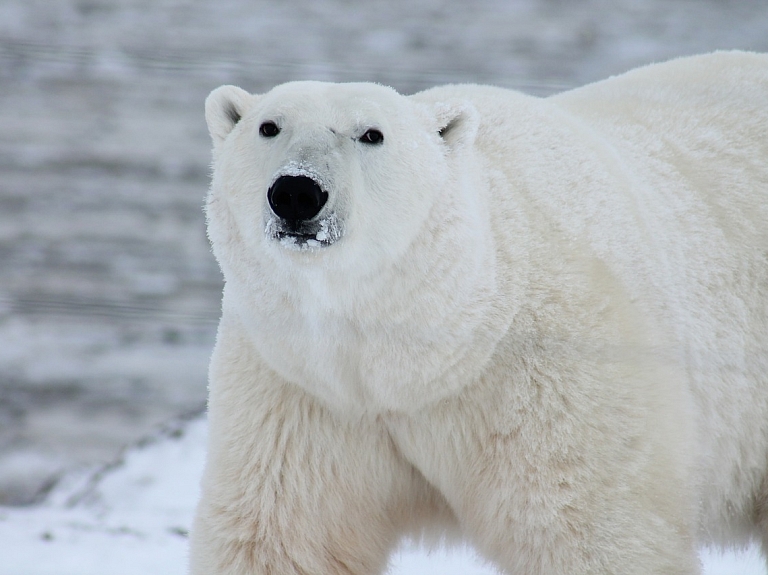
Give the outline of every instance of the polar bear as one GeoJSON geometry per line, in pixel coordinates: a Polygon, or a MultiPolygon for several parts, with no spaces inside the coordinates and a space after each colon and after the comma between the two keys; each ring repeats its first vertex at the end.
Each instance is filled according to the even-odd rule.
{"type": "Polygon", "coordinates": [[[546,99],[486,86],[448,85],[406,97],[376,84],[288,83],[259,96],[225,85],[206,99],[206,118],[213,141],[213,178],[206,209],[210,239],[225,278],[221,322],[210,368],[209,453],[191,540],[192,574],[374,574],[386,569],[388,554],[402,537],[463,537],[506,574],[699,574],[698,547],[701,543],[738,545],[755,538],[768,548],[768,55],[728,52],[681,59],[640,69],[546,99]]]}

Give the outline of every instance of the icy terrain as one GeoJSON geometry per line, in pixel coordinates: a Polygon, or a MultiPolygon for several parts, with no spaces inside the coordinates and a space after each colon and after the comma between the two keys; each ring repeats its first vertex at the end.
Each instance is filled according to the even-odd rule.
{"type": "MultiPolygon", "coordinates": [[[[721,48],[768,51],[768,3],[764,0],[512,0],[395,0],[363,3],[346,0],[222,0],[215,2],[162,0],[5,0],[0,3],[0,574],[182,573],[186,529],[199,473],[204,425],[193,422],[182,440],[168,437],[132,454],[93,484],[79,485],[93,467],[115,460],[121,449],[182,414],[200,412],[205,402],[206,367],[218,318],[221,278],[207,246],[201,207],[207,185],[209,146],[201,105],[210,89],[227,82],[258,92],[292,79],[379,81],[407,93],[445,82],[485,82],[545,95],[653,61],[721,48]]],[[[403,562],[398,572],[449,573],[434,556],[428,569],[403,562]]],[[[731,565],[715,573],[748,573],[731,565]]]]}

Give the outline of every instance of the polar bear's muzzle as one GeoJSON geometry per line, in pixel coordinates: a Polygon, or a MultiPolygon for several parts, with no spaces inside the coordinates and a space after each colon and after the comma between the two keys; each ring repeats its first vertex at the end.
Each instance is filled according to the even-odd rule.
{"type": "Polygon", "coordinates": [[[265,231],[268,237],[280,241],[284,246],[301,249],[312,248],[330,245],[341,237],[341,230],[335,212],[322,217],[318,217],[328,200],[328,194],[317,181],[307,175],[280,175],[270,187],[267,194],[267,199],[271,213],[265,231]]]}

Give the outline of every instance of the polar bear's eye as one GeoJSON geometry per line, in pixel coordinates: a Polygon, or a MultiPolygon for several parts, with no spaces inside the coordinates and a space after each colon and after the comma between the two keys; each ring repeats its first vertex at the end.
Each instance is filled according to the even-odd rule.
{"type": "Polygon", "coordinates": [[[264,137],[271,138],[276,136],[280,133],[280,129],[273,121],[268,121],[261,124],[259,131],[260,135],[264,137]]]}
{"type": "Polygon", "coordinates": [[[378,130],[374,129],[369,129],[360,137],[360,141],[367,144],[379,144],[383,142],[384,137],[382,133],[378,130]]]}

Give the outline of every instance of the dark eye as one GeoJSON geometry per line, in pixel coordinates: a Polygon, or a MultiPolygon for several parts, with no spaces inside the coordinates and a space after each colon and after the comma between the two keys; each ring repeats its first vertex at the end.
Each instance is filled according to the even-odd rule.
{"type": "Polygon", "coordinates": [[[384,138],[383,134],[379,130],[373,129],[369,129],[360,137],[360,141],[367,144],[381,144],[384,138]]]}
{"type": "Polygon", "coordinates": [[[259,131],[260,135],[264,137],[271,138],[276,136],[280,133],[280,129],[275,122],[268,121],[261,124],[259,131]]]}

